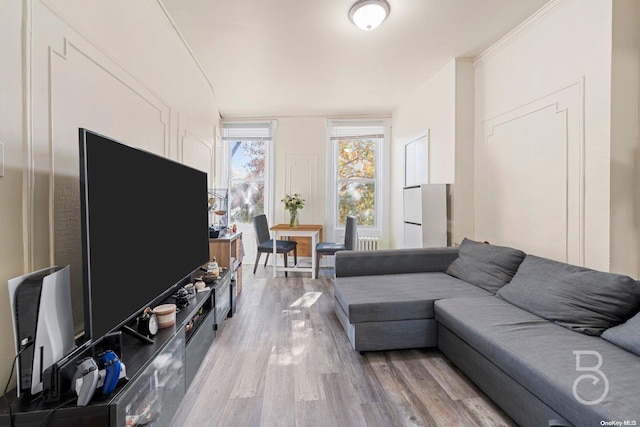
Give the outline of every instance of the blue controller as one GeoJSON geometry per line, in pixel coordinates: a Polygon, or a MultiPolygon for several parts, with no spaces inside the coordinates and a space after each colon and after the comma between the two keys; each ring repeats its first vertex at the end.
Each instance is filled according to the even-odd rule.
{"type": "Polygon", "coordinates": [[[118,382],[121,370],[121,362],[117,355],[112,350],[108,350],[98,355],[99,359],[99,365],[100,369],[104,369],[106,373],[102,390],[102,395],[107,395],[113,392],[118,382]]]}

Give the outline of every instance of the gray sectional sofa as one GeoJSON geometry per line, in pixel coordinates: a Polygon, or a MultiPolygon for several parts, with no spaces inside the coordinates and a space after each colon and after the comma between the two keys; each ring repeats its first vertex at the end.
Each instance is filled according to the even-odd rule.
{"type": "Polygon", "coordinates": [[[370,252],[340,252],[336,255],[335,312],[354,349],[360,352],[409,348],[437,347],[521,426],[591,426],[640,425],[640,284],[627,276],[601,272],[537,257],[515,249],[465,240],[459,248],[385,250],[370,252]]]}

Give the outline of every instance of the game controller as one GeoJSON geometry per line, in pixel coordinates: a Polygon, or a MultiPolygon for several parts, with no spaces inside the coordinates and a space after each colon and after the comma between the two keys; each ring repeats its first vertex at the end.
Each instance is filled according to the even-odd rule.
{"type": "Polygon", "coordinates": [[[77,402],[77,406],[86,406],[93,396],[98,382],[99,376],[98,366],[92,357],[86,357],[77,362],[76,367],[77,365],[76,371],[73,377],[72,383],[78,396],[77,402]]]}
{"type": "Polygon", "coordinates": [[[102,391],[102,395],[108,395],[114,391],[120,377],[121,369],[121,362],[117,355],[112,350],[108,350],[98,355],[99,359],[99,368],[105,370],[105,376],[102,391]]]}

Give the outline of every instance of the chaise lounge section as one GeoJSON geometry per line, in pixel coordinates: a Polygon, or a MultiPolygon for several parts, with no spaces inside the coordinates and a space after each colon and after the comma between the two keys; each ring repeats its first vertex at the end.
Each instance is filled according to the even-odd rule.
{"type": "Polygon", "coordinates": [[[479,243],[465,239],[460,248],[420,249],[341,253],[336,256],[335,311],[354,349],[360,352],[404,348],[437,347],[520,425],[527,426],[589,426],[614,421],[640,423],[640,313],[640,284],[626,276],[600,272],[525,254],[515,249],[479,243]]]}
{"type": "Polygon", "coordinates": [[[444,248],[427,252],[413,249],[392,251],[358,252],[348,252],[348,256],[336,255],[336,267],[335,306],[336,315],[344,328],[354,349],[361,352],[391,349],[433,347],[437,345],[437,325],[435,320],[434,303],[437,299],[455,297],[485,297],[493,294],[447,274],[445,270],[458,256],[458,249],[444,248]],[[400,276],[397,271],[406,272],[400,276]]]}

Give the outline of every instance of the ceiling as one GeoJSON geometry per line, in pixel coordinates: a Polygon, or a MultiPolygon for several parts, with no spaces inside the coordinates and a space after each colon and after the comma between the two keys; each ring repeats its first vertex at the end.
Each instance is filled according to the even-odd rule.
{"type": "Polygon", "coordinates": [[[391,10],[389,17],[378,29],[366,33],[348,21],[348,12],[354,0],[161,0],[212,83],[222,118],[298,116],[387,115],[453,58],[474,58],[541,7],[548,0],[388,0],[391,10]]]}

